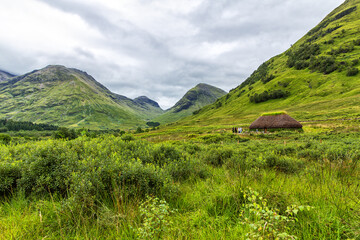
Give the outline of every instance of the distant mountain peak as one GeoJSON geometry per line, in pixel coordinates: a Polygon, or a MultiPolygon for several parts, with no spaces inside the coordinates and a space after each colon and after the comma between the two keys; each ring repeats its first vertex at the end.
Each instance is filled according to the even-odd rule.
{"type": "Polygon", "coordinates": [[[199,83],[194,87],[187,92],[173,107],[167,110],[168,111],[154,120],[164,122],[173,122],[190,115],[194,112],[207,105],[215,102],[219,98],[225,95],[226,93],[225,91],[219,88],[203,83],[199,83]]]}
{"type": "Polygon", "coordinates": [[[150,99],[146,96],[140,96],[136,98],[135,97],[134,101],[139,104],[141,105],[146,104],[148,104],[154,107],[159,108],[160,108],[159,104],[155,101],[150,99]]]}
{"type": "Polygon", "coordinates": [[[15,75],[5,71],[1,70],[0,71],[0,82],[3,81],[5,81],[13,77],[15,77],[15,75]]]}

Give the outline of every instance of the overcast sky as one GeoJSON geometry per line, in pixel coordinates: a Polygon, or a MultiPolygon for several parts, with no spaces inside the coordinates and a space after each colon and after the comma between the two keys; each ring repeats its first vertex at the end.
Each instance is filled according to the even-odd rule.
{"type": "Polygon", "coordinates": [[[282,53],[340,4],[344,0],[2,0],[0,10],[0,69],[17,74],[21,74],[50,65],[57,64],[79,69],[87,72],[113,92],[132,98],[145,95],[158,102],[165,109],[170,107],[184,95],[186,91],[201,82],[210,84],[228,91],[241,83],[263,62],[275,55],[282,53]]]}

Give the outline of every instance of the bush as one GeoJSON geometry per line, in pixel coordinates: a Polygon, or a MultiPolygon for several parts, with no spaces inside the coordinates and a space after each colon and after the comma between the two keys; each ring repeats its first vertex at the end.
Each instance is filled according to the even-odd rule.
{"type": "Polygon", "coordinates": [[[20,180],[20,186],[29,194],[33,192],[36,193],[58,192],[61,194],[65,195],[68,189],[70,183],[69,178],[72,172],[76,170],[77,158],[78,157],[74,151],[72,151],[67,147],[65,142],[54,142],[50,141],[43,145],[37,146],[37,148],[32,151],[30,155],[24,158],[24,163],[21,169],[22,177],[20,180]]]}
{"type": "Polygon", "coordinates": [[[136,162],[131,162],[125,165],[119,173],[119,186],[123,186],[126,190],[129,197],[138,197],[142,198],[148,195],[159,195],[162,193],[165,186],[167,182],[168,177],[159,168],[154,166],[150,164],[144,165],[139,161],[134,161],[136,162]]]}
{"type": "Polygon", "coordinates": [[[160,123],[158,122],[147,122],[146,125],[150,126],[148,127],[153,127],[154,128],[160,126],[160,123]]]}
{"type": "Polygon", "coordinates": [[[210,174],[208,168],[202,163],[193,159],[188,159],[190,160],[184,160],[176,162],[172,162],[165,166],[165,169],[169,174],[175,181],[183,181],[188,179],[192,177],[196,178],[197,177],[203,179],[207,178],[210,174]]]}
{"type": "Polygon", "coordinates": [[[10,136],[6,134],[0,134],[0,144],[3,144],[8,145],[11,141],[12,140],[11,136],[10,136]]]}
{"type": "Polygon", "coordinates": [[[356,39],[358,40],[354,40],[353,42],[355,46],[360,46],[360,39],[356,39]]]}
{"type": "Polygon", "coordinates": [[[336,71],[338,68],[338,66],[335,60],[335,58],[331,57],[324,57],[323,56],[316,58],[312,58],[310,61],[309,69],[311,70],[320,72],[325,74],[329,74],[332,72],[336,71]]]}
{"type": "Polygon", "coordinates": [[[203,158],[205,162],[216,167],[222,166],[227,159],[231,158],[234,152],[234,151],[232,148],[220,147],[213,145],[215,146],[211,146],[207,151],[203,153],[203,158]]]}
{"type": "Polygon", "coordinates": [[[357,68],[352,67],[354,68],[350,68],[347,70],[347,74],[345,75],[350,76],[355,76],[359,73],[359,69],[357,68]]]}
{"type": "Polygon", "coordinates": [[[294,159],[289,157],[280,157],[276,155],[271,155],[266,157],[266,161],[267,167],[275,169],[281,172],[288,173],[295,173],[302,169],[304,165],[303,162],[294,159]]]}
{"type": "Polygon", "coordinates": [[[357,9],[357,6],[353,6],[355,7],[352,7],[343,11],[335,16],[334,19],[335,20],[337,20],[353,12],[357,9]]]}
{"type": "Polygon", "coordinates": [[[169,231],[173,224],[170,217],[175,211],[170,210],[169,206],[165,200],[159,200],[158,198],[148,197],[146,201],[141,204],[139,210],[142,218],[142,222],[141,227],[137,228],[137,233],[140,239],[162,239],[165,234],[169,231]]]}
{"type": "Polygon", "coordinates": [[[168,162],[179,161],[183,159],[185,159],[184,158],[181,152],[175,147],[169,144],[160,144],[162,145],[156,147],[152,150],[153,162],[155,164],[162,166],[168,162]]]}
{"type": "Polygon", "coordinates": [[[71,140],[77,138],[78,136],[74,129],[69,129],[64,127],[60,127],[55,133],[54,131],[53,137],[56,139],[66,139],[71,140]]]}
{"type": "Polygon", "coordinates": [[[17,180],[21,178],[21,170],[19,165],[14,163],[0,162],[0,194],[6,194],[12,192],[16,189],[17,184],[17,180]]]}
{"type": "Polygon", "coordinates": [[[121,138],[124,142],[125,141],[127,142],[132,141],[136,139],[132,136],[134,135],[129,134],[125,134],[124,135],[123,134],[121,138]]]}
{"type": "Polygon", "coordinates": [[[309,65],[307,61],[308,60],[313,56],[316,56],[320,54],[320,46],[317,44],[301,44],[297,49],[293,50],[289,50],[287,53],[288,57],[287,66],[291,68],[295,66],[297,66],[298,70],[306,68],[309,65]]]}
{"type": "Polygon", "coordinates": [[[259,94],[255,93],[256,94],[249,96],[250,102],[257,103],[265,102],[269,100],[275,99],[284,98],[288,97],[290,94],[290,92],[279,89],[275,90],[269,91],[264,91],[264,92],[259,94]]]}
{"type": "Polygon", "coordinates": [[[138,127],[135,132],[136,133],[143,133],[144,132],[141,127],[138,127]]]}
{"type": "Polygon", "coordinates": [[[261,79],[261,80],[265,85],[268,81],[269,82],[275,78],[275,76],[271,74],[270,76],[267,76],[261,79]]]}
{"type": "Polygon", "coordinates": [[[354,49],[354,44],[350,43],[352,44],[349,44],[341,46],[337,49],[333,49],[328,53],[331,55],[338,55],[342,53],[348,53],[353,51],[354,49]]]}

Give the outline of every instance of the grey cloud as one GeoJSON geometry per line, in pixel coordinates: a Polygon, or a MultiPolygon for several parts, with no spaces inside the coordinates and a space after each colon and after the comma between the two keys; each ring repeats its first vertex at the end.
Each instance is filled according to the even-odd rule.
{"type": "MultiPolygon", "coordinates": [[[[269,0],[204,0],[192,11],[186,14],[176,13],[167,13],[163,15],[172,19],[158,27],[166,33],[177,33],[166,36],[159,35],[154,29],[150,29],[135,23],[120,14],[115,22],[107,15],[116,13],[116,10],[105,7],[101,2],[68,0],[38,0],[63,12],[77,15],[93,29],[101,33],[102,39],[89,39],[91,46],[86,42],[81,42],[63,53],[30,52],[22,53],[13,48],[9,48],[0,41],[0,69],[10,65],[12,72],[22,73],[51,64],[60,64],[81,69],[92,75],[100,82],[114,92],[132,98],[143,95],[159,101],[164,108],[168,108],[183,96],[186,91],[200,82],[205,82],[221,88],[227,91],[237,86],[263,62],[273,56],[281,53],[319,22],[324,16],[344,1],[340,0],[269,0]],[[208,53],[206,48],[202,49],[204,43],[234,44],[229,50],[216,54],[211,57],[203,57],[208,53]],[[189,27],[181,30],[177,28],[178,21],[189,27]],[[136,60],[136,64],[126,64],[126,57],[136,60]],[[121,56],[125,56],[125,62],[120,62],[121,56]],[[186,32],[196,30],[193,34],[186,32]],[[99,57],[98,52],[105,53],[99,57]]],[[[140,2],[144,6],[148,6],[152,1],[138,0],[132,0],[140,2]]],[[[162,4],[171,4],[164,0],[162,4]]]]}

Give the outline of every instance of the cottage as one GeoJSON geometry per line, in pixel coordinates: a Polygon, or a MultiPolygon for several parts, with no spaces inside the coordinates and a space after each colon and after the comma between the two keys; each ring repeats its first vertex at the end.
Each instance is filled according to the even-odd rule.
{"type": "Polygon", "coordinates": [[[281,112],[283,113],[274,113],[264,114],[252,123],[249,128],[252,129],[264,129],[265,131],[268,129],[300,129],[302,128],[302,124],[301,124],[297,121],[285,113],[281,112]]]}

